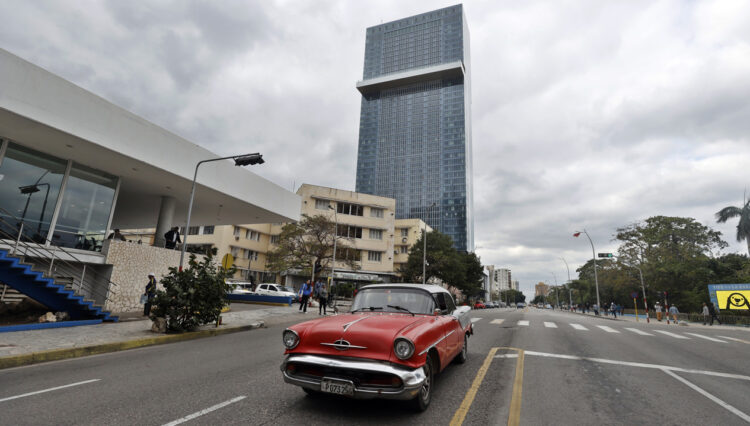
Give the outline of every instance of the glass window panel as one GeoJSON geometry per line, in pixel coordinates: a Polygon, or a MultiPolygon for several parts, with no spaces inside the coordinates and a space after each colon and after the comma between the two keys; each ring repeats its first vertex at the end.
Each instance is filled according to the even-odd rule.
{"type": "Polygon", "coordinates": [[[24,224],[24,234],[39,242],[43,242],[47,237],[50,224],[59,193],[67,162],[10,142],[7,148],[5,157],[0,165],[0,230],[16,235],[21,222],[24,224]]]}
{"type": "Polygon", "coordinates": [[[70,173],[63,196],[60,211],[52,240],[54,244],[62,246],[83,249],[99,249],[106,230],[107,224],[113,204],[117,178],[113,176],[97,170],[80,165],[74,163],[70,173]]]}

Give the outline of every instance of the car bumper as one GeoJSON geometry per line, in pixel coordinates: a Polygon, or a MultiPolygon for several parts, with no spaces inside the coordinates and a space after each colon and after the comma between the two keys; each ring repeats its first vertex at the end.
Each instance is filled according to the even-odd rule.
{"type": "Polygon", "coordinates": [[[347,372],[371,373],[394,375],[400,378],[402,384],[399,388],[387,387],[364,386],[354,383],[354,391],[352,397],[358,399],[366,399],[381,398],[386,399],[409,400],[417,396],[425,380],[425,375],[422,367],[415,369],[403,368],[380,362],[363,360],[339,359],[312,355],[292,354],[285,359],[280,368],[284,377],[285,382],[315,391],[321,391],[321,377],[313,377],[290,374],[287,370],[287,365],[293,363],[319,367],[331,371],[331,378],[348,379],[347,372]]]}

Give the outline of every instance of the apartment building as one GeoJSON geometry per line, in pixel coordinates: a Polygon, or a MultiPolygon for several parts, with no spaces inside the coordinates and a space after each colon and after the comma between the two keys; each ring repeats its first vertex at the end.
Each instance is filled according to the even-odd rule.
{"type": "Polygon", "coordinates": [[[550,286],[542,282],[539,282],[539,283],[535,285],[535,297],[544,296],[542,297],[547,297],[550,291],[550,286]]]}
{"type": "Polygon", "coordinates": [[[409,249],[418,241],[425,229],[429,234],[433,229],[420,219],[396,219],[395,224],[394,247],[394,272],[400,273],[406,265],[408,258],[409,249]]]}

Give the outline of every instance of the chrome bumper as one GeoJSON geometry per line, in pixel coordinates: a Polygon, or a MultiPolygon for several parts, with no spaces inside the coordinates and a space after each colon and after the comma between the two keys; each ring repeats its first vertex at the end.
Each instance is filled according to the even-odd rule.
{"type": "Polygon", "coordinates": [[[382,388],[358,386],[355,384],[353,397],[357,399],[369,399],[376,398],[406,400],[412,399],[416,397],[425,380],[425,375],[422,366],[416,369],[400,368],[389,364],[372,361],[342,360],[312,355],[293,355],[288,356],[280,366],[285,382],[317,391],[321,391],[321,379],[296,377],[289,375],[286,370],[287,364],[291,362],[345,370],[356,370],[364,372],[372,372],[384,374],[391,374],[399,377],[403,384],[400,388],[382,388]]]}

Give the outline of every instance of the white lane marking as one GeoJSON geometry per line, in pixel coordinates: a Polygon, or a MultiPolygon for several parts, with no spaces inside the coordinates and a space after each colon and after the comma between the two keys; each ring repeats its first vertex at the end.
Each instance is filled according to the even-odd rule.
{"type": "Polygon", "coordinates": [[[606,326],[597,325],[597,327],[607,332],[612,333],[617,333],[619,334],[620,332],[610,327],[606,326]]]}
{"type": "Polygon", "coordinates": [[[728,342],[718,339],[711,337],[705,336],[698,334],[686,332],[685,334],[687,334],[693,336],[711,341],[722,343],[728,343],[728,342]]]}
{"type": "Polygon", "coordinates": [[[473,317],[472,319],[471,317],[471,322],[472,324],[482,320],[482,318],[473,317]]]}
{"type": "Polygon", "coordinates": [[[717,336],[719,337],[730,340],[743,343],[747,343],[750,344],[750,341],[745,340],[732,337],[724,336],[717,336]]]}
{"type": "Polygon", "coordinates": [[[519,326],[529,326],[529,321],[527,320],[519,320],[517,324],[519,326]]]}
{"type": "Polygon", "coordinates": [[[162,426],[172,426],[180,424],[201,416],[236,402],[246,398],[246,396],[240,396],[213,406],[189,415],[185,417],[178,419],[164,425],[162,426]]]}
{"type": "Polygon", "coordinates": [[[587,330],[589,329],[582,325],[574,323],[569,324],[575,329],[578,330],[589,331],[587,330]]]}
{"type": "Polygon", "coordinates": [[[721,406],[739,417],[749,423],[750,423],[750,416],[718,398],[692,383],[670,371],[665,369],[664,372],[669,375],[685,384],[692,389],[706,397],[721,406]]]}
{"type": "Polygon", "coordinates": [[[518,358],[518,354],[499,354],[494,357],[495,358],[518,358]]]}
{"type": "Polygon", "coordinates": [[[750,376],[736,374],[716,372],[711,371],[690,369],[653,364],[613,360],[597,358],[593,358],[570,355],[547,353],[532,351],[524,351],[525,356],[526,355],[574,360],[583,360],[600,363],[620,365],[643,368],[648,368],[696,374],[737,379],[750,381],[750,376]]]}
{"type": "Polygon", "coordinates": [[[553,322],[544,322],[545,327],[548,328],[558,328],[556,324],[553,322]]]}
{"type": "Polygon", "coordinates": [[[0,400],[2,402],[20,398],[34,395],[53,391],[66,388],[80,385],[95,382],[102,379],[93,379],[91,380],[83,381],[61,386],[46,389],[28,393],[9,397],[4,398],[0,400]]]}
{"type": "Polygon", "coordinates": [[[505,319],[495,319],[490,322],[492,324],[502,324],[504,320],[505,319]]]}
{"type": "Polygon", "coordinates": [[[690,338],[680,335],[666,331],[660,330],[655,330],[656,332],[672,337],[679,339],[690,339],[690,338]]]}
{"type": "Polygon", "coordinates": [[[640,330],[635,328],[631,328],[625,327],[625,329],[637,334],[642,335],[649,336],[653,336],[653,334],[640,330]]]}

